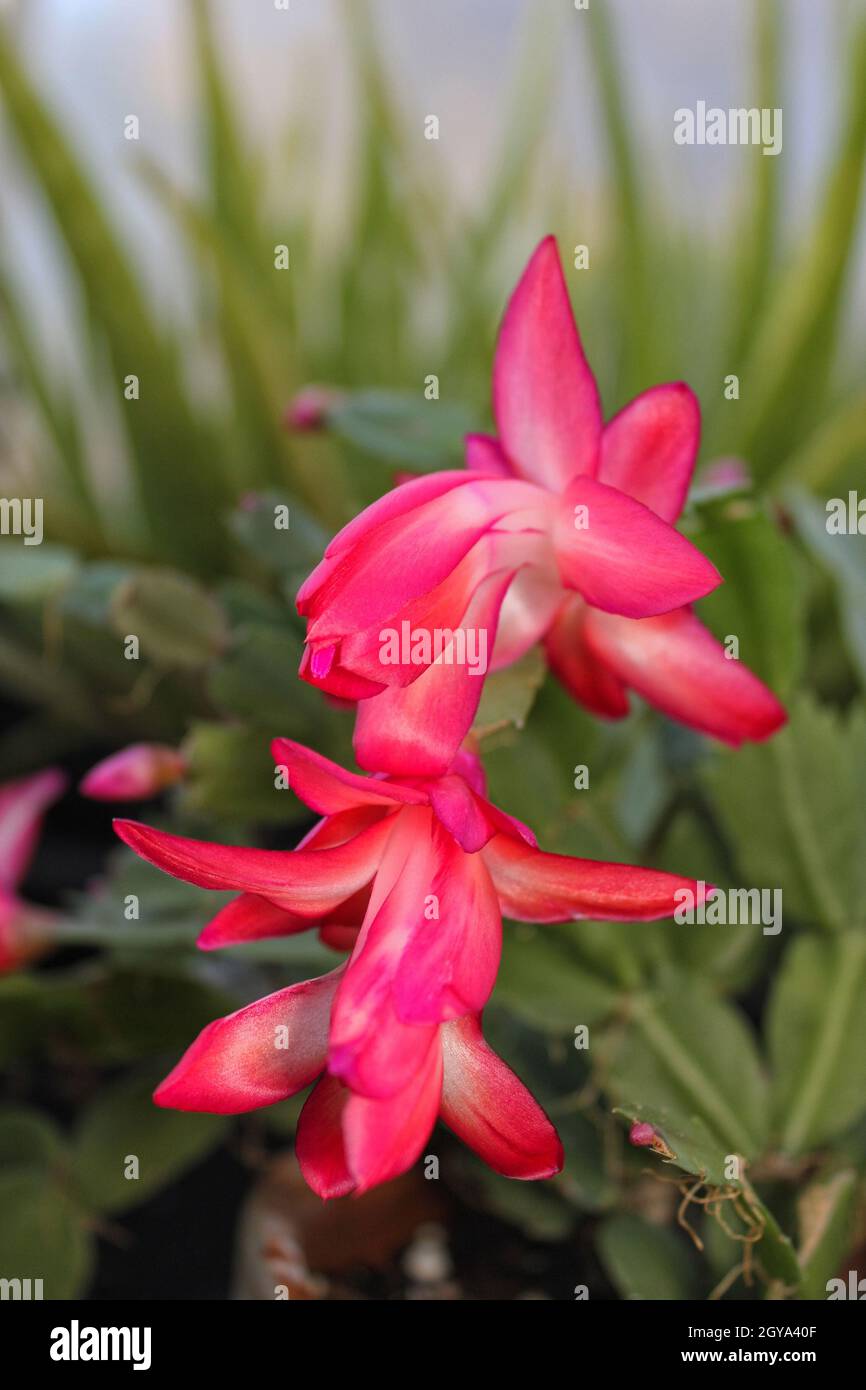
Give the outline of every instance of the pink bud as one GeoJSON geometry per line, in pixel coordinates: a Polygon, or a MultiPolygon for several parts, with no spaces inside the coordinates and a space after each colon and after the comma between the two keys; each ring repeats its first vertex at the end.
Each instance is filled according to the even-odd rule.
{"type": "Polygon", "coordinates": [[[653,1126],[647,1123],[634,1123],[629,1132],[629,1142],[633,1145],[640,1147],[651,1146],[657,1139],[657,1135],[653,1126]]]}
{"type": "Polygon", "coordinates": [[[96,764],[83,778],[79,788],[82,794],[92,799],[109,801],[116,800],[146,800],[181,780],[187,771],[187,762],[178,750],[165,745],[141,743],[132,745],[96,764]]]}
{"type": "Polygon", "coordinates": [[[298,431],[311,431],[320,429],[327,424],[327,415],[339,401],[339,394],[330,388],[314,385],[309,385],[301,390],[290,403],[284,414],[284,423],[288,428],[298,431]]]}

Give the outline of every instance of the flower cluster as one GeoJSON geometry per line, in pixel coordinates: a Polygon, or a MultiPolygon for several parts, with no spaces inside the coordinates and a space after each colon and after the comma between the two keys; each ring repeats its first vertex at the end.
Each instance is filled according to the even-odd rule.
{"type": "Polygon", "coordinates": [[[496,981],[504,916],[544,924],[584,918],[632,922],[670,917],[683,887],[701,897],[698,883],[662,872],[544,853],[529,829],[487,800],[483,771],[469,736],[484,681],[460,652],[490,653],[490,669],[502,668],[542,641],[552,668],[579,701],[600,715],[622,716],[630,688],[672,716],[733,744],[771,734],[786,717],[774,696],[703,628],[688,606],[721,582],[712,564],[674,527],[687,493],[700,435],[697,402],[684,384],[652,388],[603,427],[597,389],[578,338],[554,242],[548,238],[534,255],[507,308],[496,353],[493,398],[498,437],[469,437],[465,471],[441,472],[400,484],[340,531],[297,597],[308,627],[302,677],[356,707],[355,754],[368,776],[348,772],[312,751],[278,738],[272,748],[295,793],[321,818],[295,851],[268,851],[193,841],[126,820],[116,825],[121,838],[146,860],[192,884],[239,893],[205,928],[198,945],[210,949],[312,929],[345,960],[329,975],[284,989],[208,1026],[155,1093],[159,1105],[232,1114],[278,1102],[316,1082],[302,1109],[295,1147],[306,1180],[323,1198],[361,1192],[406,1170],[418,1160],[438,1116],[498,1172],[522,1179],[549,1177],[562,1167],[562,1146],[545,1112],[483,1039],[480,1016],[496,981]]]}

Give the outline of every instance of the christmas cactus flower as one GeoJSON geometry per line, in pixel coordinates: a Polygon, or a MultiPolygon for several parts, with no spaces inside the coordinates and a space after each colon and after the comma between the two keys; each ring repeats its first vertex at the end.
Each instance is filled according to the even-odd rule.
{"type": "Polygon", "coordinates": [[[34,775],[0,785],[0,974],[10,972],[42,952],[50,938],[54,914],[23,901],[16,891],[25,876],[35,849],[45,811],[65,791],[66,779],[58,769],[48,768],[34,775]]]}
{"type": "Polygon", "coordinates": [[[359,1093],[327,1070],[329,1022],[345,969],[341,967],[329,975],[281,990],[207,1026],[154,1094],[158,1104],[174,1109],[236,1114],[284,1100],[316,1082],[300,1113],[295,1152],[309,1186],[324,1199],[362,1191],[404,1173],[420,1156],[438,1116],[496,1172],[517,1179],[544,1179],[562,1168],[562,1147],[552,1123],[525,1087],[484,1041],[478,1016],[469,1015],[435,1028],[412,1074],[399,1090],[380,1098],[359,1093]]]}
{"type": "Polygon", "coordinates": [[[298,611],[309,620],[302,676],[332,694],[359,701],[354,749],[361,765],[373,771],[442,773],[449,765],[474,716],[483,682],[475,676],[510,663],[563,622],[563,608],[572,595],[580,605],[629,623],[675,612],[714,589],[721,579],[713,565],[672,525],[684,499],[698,438],[698,407],[686,386],[659,387],[641,397],[604,429],[596,383],[583,353],[554,240],[539,245],[513,295],[501,326],[494,367],[493,406],[499,437],[470,436],[465,470],[432,474],[401,485],[353,520],[328,546],[323,560],[298,592],[298,611]]]}
{"type": "MultiPolygon", "coordinates": [[[[316,927],[331,946],[351,952],[347,962],[327,980],[272,996],[274,1010],[327,992],[326,1027],[311,1028],[296,1057],[269,1059],[278,1069],[299,1066],[306,1079],[291,1085],[297,1091],[327,1065],[328,1081],[302,1133],[322,1136],[321,1115],[337,1116],[345,1099],[347,1126],[386,1127],[412,1107],[412,1144],[423,1144],[439,1106],[457,1132],[483,1132],[487,1120],[455,1117],[467,1075],[489,1078],[501,1067],[483,1047],[475,1023],[494,986],[501,950],[502,915],[545,924],[586,917],[623,921],[656,919],[671,915],[683,887],[700,897],[697,883],[669,873],[544,853],[529,830],[486,799],[482,768],[476,755],[461,750],[448,774],[438,778],[367,777],[347,772],[327,759],[287,739],[273,743],[274,758],[288,770],[291,787],[322,818],[295,851],[271,851],[198,842],[129,821],[116,822],[117,833],[140,856],[173,875],[200,886],[241,891],[206,927],[198,943],[206,950],[316,927]],[[395,1108],[356,1106],[348,1094],[395,1108]]],[[[208,1102],[243,1110],[282,1098],[265,1084],[248,1086],[239,1064],[201,1071],[197,1059],[219,1057],[215,1034],[206,1033],[181,1063],[183,1078],[203,1076],[208,1102]]],[[[238,1038],[254,1040],[252,1026],[267,1001],[237,1015],[238,1038]]],[[[348,1141],[353,1185],[369,1185],[366,1166],[351,1159],[356,1140],[348,1141]]],[[[177,1073],[159,1091],[162,1103],[175,1104],[177,1073]]]]}
{"type": "Polygon", "coordinates": [[[173,875],[203,887],[242,891],[204,930],[199,944],[208,950],[318,926],[325,941],[338,948],[351,946],[352,955],[332,1010],[330,1068],[360,1090],[381,1096],[399,1090],[429,1046],[431,1033],[439,1023],[482,1009],[492,990],[500,960],[502,915],[530,922],[552,923],[585,918],[624,921],[651,920],[673,915],[680,889],[700,894],[695,881],[663,872],[542,852],[531,832],[485,799],[480,762],[461,752],[451,773],[439,779],[387,779],[358,776],[290,740],[277,739],[272,747],[276,761],[288,768],[292,788],[323,819],[295,851],[271,851],[198,842],[129,821],[116,821],[117,834],[142,857],[173,875]]]}

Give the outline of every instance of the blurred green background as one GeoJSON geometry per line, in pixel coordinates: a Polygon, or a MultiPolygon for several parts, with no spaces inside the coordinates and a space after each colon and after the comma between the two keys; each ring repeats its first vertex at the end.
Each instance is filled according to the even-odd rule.
{"type": "MultiPolygon", "coordinates": [[[[274,791],[268,740],[283,733],[350,761],[351,720],[295,678],[302,636],[292,596],[334,529],[404,472],[459,465],[464,431],[489,426],[489,375],[497,322],[518,273],[540,236],[558,233],[581,333],[609,415],[648,385],[684,377],[699,394],[705,423],[701,463],[683,525],[727,578],[699,612],[790,705],[790,727],[767,745],[730,753],[640,707],[620,726],[601,725],[578,710],[532,659],[490,684],[482,724],[493,799],[532,825],[545,849],[650,863],[725,885],[783,888],[785,928],[580,925],[511,928],[488,1026],[500,1051],[550,1108],[568,1148],[564,1175],[542,1187],[499,1180],[443,1138],[444,1232],[456,1265],[450,1297],[571,1296],[584,1283],[593,1297],[820,1297],[838,1269],[866,1269],[863,1180],[866,1151],[866,716],[866,538],[827,533],[825,502],[862,485],[866,440],[862,187],[866,149],[866,16],[861,5],[618,1],[580,12],[556,1],[429,7],[413,0],[304,6],[163,3],[121,20],[120,6],[51,4],[13,5],[0,31],[2,152],[10,171],[0,195],[0,492],[45,498],[45,543],[0,542],[0,685],[6,703],[0,779],[57,761],[75,772],[139,737],[184,744],[191,774],[180,790],[139,815],[203,837],[290,846],[310,819],[303,805],[274,791]],[[672,112],[695,102],[783,108],[784,151],[676,147],[672,112]],[[337,392],[322,431],[287,430],[285,407],[311,381],[337,392]],[[678,1157],[669,1167],[625,1143],[630,1119],[652,1121],[678,1157]],[[739,458],[750,482],[719,484],[708,463],[739,458]],[[676,1207],[698,1174],[707,1179],[683,1220],[676,1207]],[[124,661],[122,637],[141,634],[142,661],[124,661]],[[724,1155],[747,1158],[746,1178],[729,1182],[724,1155]],[[465,1231],[479,1232],[484,1255],[467,1264],[465,1231]],[[291,507],[291,532],[274,532],[275,503],[291,507]],[[591,767],[590,791],[574,790],[574,766],[591,767]],[[589,247],[589,269],[570,269],[575,246],[589,247]],[[424,140],[426,115],[440,117],[440,140],[424,140]],[[590,1027],[590,1049],[574,1048],[578,1026],[590,1027]]],[[[334,959],[302,937],[199,959],[194,935],[219,904],[112,849],[108,807],[87,807],[71,793],[52,820],[28,896],[63,907],[60,949],[36,968],[1,979],[0,1271],[45,1277],[47,1295],[226,1297],[238,1203],[294,1125],[294,1104],[236,1123],[154,1110],[148,1090],[207,1020],[334,959]],[[210,1243],[201,1237],[215,1200],[226,1214],[210,1243]],[[142,1181],[123,1180],[122,1158],[142,1155],[142,1181]],[[140,921],[123,918],[128,893],[140,895],[140,921]]],[[[344,1275],[370,1297],[400,1295],[405,1283],[393,1251],[375,1276],[344,1275]]]]}

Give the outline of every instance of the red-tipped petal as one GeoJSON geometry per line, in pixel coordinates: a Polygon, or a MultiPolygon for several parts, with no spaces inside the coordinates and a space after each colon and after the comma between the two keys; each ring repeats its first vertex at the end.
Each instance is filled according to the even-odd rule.
{"type": "Polygon", "coordinates": [[[465,1017],[442,1027],[444,1073],[440,1113],[444,1122],[496,1172],[515,1179],[530,1180],[548,1178],[559,1172],[563,1165],[563,1149],[555,1129],[542,1108],[520,1081],[484,1040],[478,1017],[465,1017]]]}
{"type": "MultiPolygon", "coordinates": [[[[505,572],[489,576],[478,588],[459,627],[467,634],[473,633],[478,644],[476,664],[452,664],[443,659],[428,667],[416,681],[406,688],[392,687],[373,699],[359,703],[354,736],[355,757],[362,767],[404,777],[434,777],[447,773],[474,720],[484,683],[488,654],[494,643],[499,610],[514,572],[505,572]],[[486,648],[481,652],[482,634],[486,634],[486,648]]],[[[457,653],[457,641],[447,652],[457,653]]]]}
{"type": "Polygon", "coordinates": [[[0,788],[0,887],[13,888],[21,881],[26,872],[36,845],[46,809],[61,796],[67,785],[67,779],[59,769],[49,768],[33,775],[3,784],[0,788]]]}
{"type": "Polygon", "coordinates": [[[288,935],[311,929],[314,924],[310,920],[288,912],[263,898],[245,893],[236,898],[220,911],[205,927],[198,938],[197,945],[204,950],[217,949],[277,936],[288,935]]]}
{"type": "Polygon", "coordinates": [[[601,609],[631,617],[648,617],[672,610],[707,594],[722,581],[714,565],[687,539],[641,503],[614,488],[589,478],[578,478],[569,488],[558,517],[555,535],[557,555],[564,583],[580,592],[589,603],[601,609]]]}
{"type": "Polygon", "coordinates": [[[379,821],[345,843],[331,849],[276,851],[213,844],[174,835],[131,821],[115,821],[115,829],[120,838],[141,857],[171,875],[205,888],[232,889],[252,893],[299,915],[314,918],[332,910],[366,884],[373,875],[389,831],[387,821],[379,821]]]}
{"type": "Polygon", "coordinates": [[[346,1158],[359,1193],[398,1176],[409,1168],[420,1155],[436,1121],[442,1088],[442,1050],[438,1030],[434,1030],[427,1053],[405,1089],[386,1099],[375,1099],[351,1094],[343,1113],[343,1130],[346,1158]]]}
{"type": "Polygon", "coordinates": [[[425,808],[405,808],[396,820],[376,878],[365,918],[332,1011],[328,1068],[355,1091],[374,1097],[390,1096],[407,1085],[429,1048],[431,1029],[401,1022],[393,1009],[392,983],[402,955],[416,925],[422,920],[435,869],[431,832],[432,814],[425,808]]]}
{"type": "MultiPolygon", "coordinates": [[[[309,606],[308,641],[317,646],[389,621],[405,607],[443,582],[482,536],[506,514],[538,504],[538,491],[519,481],[462,474],[463,484],[403,514],[397,515],[364,533],[352,546],[340,554],[309,606]]],[[[398,495],[412,485],[397,488],[398,495]]]]}
{"type": "Polygon", "coordinates": [[[466,854],[441,827],[434,828],[434,848],[437,860],[436,871],[427,889],[424,905],[399,961],[393,984],[393,999],[397,1016],[404,1022],[417,1024],[436,1023],[482,1009],[493,989],[501,953],[502,923],[498,899],[481,854],[466,854]]]}
{"type": "Polygon", "coordinates": [[[271,745],[274,761],[288,768],[290,786],[304,803],[319,814],[331,815],[368,805],[391,809],[400,804],[423,804],[426,800],[425,794],[416,789],[348,772],[334,762],[289,739],[276,738],[271,745]]]}
{"type": "Polygon", "coordinates": [[[548,923],[588,918],[615,921],[636,921],[660,919],[674,914],[679,901],[675,896],[678,890],[687,889],[699,899],[701,895],[696,881],[660,871],[621,864],[575,858],[543,852],[501,835],[491,841],[481,853],[490,872],[504,915],[519,920],[548,923]]]}
{"type": "Polygon", "coordinates": [[[343,970],[342,966],[329,975],[283,989],[207,1026],[153,1095],[157,1104],[169,1108],[227,1114],[240,1113],[285,1100],[309,1084],[323,1070],[327,1047],[328,1022],[332,999],[343,970]]]}
{"type": "MultiPolygon", "coordinates": [[[[550,668],[576,700],[595,714],[610,718],[623,718],[630,708],[624,686],[603,661],[599,660],[589,648],[585,639],[585,630],[588,613],[593,612],[579,595],[573,594],[566,599],[545,638],[545,647],[550,668]]],[[[615,619],[629,624],[633,619],[615,619]]]]}
{"type": "Polygon", "coordinates": [[[354,1187],[355,1181],[347,1166],[342,1128],[343,1116],[349,1093],[338,1079],[327,1075],[321,1078],[308,1097],[301,1111],[296,1132],[295,1149],[300,1168],[306,1182],[317,1195],[326,1200],[347,1195],[354,1187]]]}
{"type": "Polygon", "coordinates": [[[494,437],[481,434],[471,434],[466,436],[466,468],[471,471],[493,476],[505,477],[512,476],[509,462],[499,443],[494,437]]]}
{"type": "Polygon", "coordinates": [[[741,661],[727,658],[724,648],[688,608],[661,616],[635,621],[591,611],[585,624],[586,643],[597,660],[605,663],[614,675],[671,718],[737,747],[745,740],[763,740],[775,732],[786,722],[786,710],[772,692],[741,661]]]}
{"type": "Polygon", "coordinates": [[[501,443],[516,472],[558,493],[577,473],[595,474],[601,434],[601,414],[597,387],[580,342],[555,241],[549,236],[538,246],[512,296],[502,322],[494,362],[493,406],[501,443]]]}
{"type": "Polygon", "coordinates": [[[700,409],[696,396],[684,382],[651,388],[636,398],[610,421],[603,431],[598,479],[632,496],[671,524],[677,520],[685,502],[700,442],[700,409]]]}

